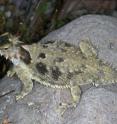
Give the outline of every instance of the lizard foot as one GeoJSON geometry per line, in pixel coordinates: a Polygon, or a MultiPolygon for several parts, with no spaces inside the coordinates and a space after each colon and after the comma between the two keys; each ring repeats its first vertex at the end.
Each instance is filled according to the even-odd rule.
{"type": "Polygon", "coordinates": [[[11,70],[10,69],[7,73],[8,78],[9,77],[12,77],[15,73],[15,71],[11,70]]]}

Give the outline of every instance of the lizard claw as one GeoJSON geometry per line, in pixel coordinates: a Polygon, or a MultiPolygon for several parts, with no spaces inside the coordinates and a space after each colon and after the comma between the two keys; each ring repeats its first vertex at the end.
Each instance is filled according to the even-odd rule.
{"type": "Polygon", "coordinates": [[[8,71],[7,74],[8,77],[11,77],[16,73],[12,71],[8,71]]]}

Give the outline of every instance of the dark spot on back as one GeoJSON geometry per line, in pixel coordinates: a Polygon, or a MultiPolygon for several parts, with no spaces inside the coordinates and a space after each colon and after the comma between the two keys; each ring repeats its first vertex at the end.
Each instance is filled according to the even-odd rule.
{"type": "Polygon", "coordinates": [[[45,53],[40,53],[38,57],[43,59],[47,57],[46,56],[45,53]]]}
{"type": "Polygon", "coordinates": [[[66,48],[67,47],[71,47],[71,44],[67,43],[65,43],[66,48]]]}
{"type": "Polygon", "coordinates": [[[77,71],[74,71],[74,74],[77,75],[83,73],[83,71],[81,70],[77,71]]]}
{"type": "Polygon", "coordinates": [[[57,57],[55,60],[55,62],[63,62],[65,60],[61,57],[57,57]]]}
{"type": "Polygon", "coordinates": [[[42,43],[43,48],[47,48],[49,44],[53,44],[55,42],[53,41],[49,41],[45,42],[43,45],[42,43]]]}
{"type": "Polygon", "coordinates": [[[44,43],[46,44],[52,44],[56,41],[48,41],[46,42],[44,43]]]}
{"type": "Polygon", "coordinates": [[[48,45],[44,44],[43,43],[43,48],[48,48],[48,45]]]}
{"type": "Polygon", "coordinates": [[[52,77],[53,78],[56,80],[58,80],[59,76],[61,76],[61,73],[58,67],[56,66],[52,67],[51,69],[52,73],[51,71],[52,77]]]}
{"type": "Polygon", "coordinates": [[[67,50],[63,48],[60,48],[61,52],[66,52],[67,50]]]}
{"type": "Polygon", "coordinates": [[[67,79],[71,79],[73,77],[73,73],[69,72],[68,71],[67,78],[67,79]]]}
{"type": "Polygon", "coordinates": [[[36,66],[37,69],[40,74],[45,75],[48,71],[46,66],[47,65],[41,62],[39,63],[37,63],[36,66]]]}

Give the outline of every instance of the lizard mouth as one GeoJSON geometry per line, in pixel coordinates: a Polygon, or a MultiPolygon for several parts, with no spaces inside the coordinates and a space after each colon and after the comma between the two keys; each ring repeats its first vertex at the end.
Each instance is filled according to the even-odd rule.
{"type": "Polygon", "coordinates": [[[0,79],[4,77],[9,69],[11,65],[11,61],[8,59],[7,59],[2,55],[0,55],[0,79]]]}

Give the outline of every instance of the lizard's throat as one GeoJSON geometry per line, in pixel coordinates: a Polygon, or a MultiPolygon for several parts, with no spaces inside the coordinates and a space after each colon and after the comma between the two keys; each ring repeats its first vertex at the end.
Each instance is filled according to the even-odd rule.
{"type": "Polygon", "coordinates": [[[12,58],[11,60],[13,64],[17,66],[18,65],[20,64],[20,59],[12,58]]]}

